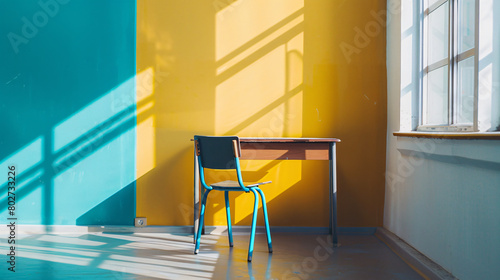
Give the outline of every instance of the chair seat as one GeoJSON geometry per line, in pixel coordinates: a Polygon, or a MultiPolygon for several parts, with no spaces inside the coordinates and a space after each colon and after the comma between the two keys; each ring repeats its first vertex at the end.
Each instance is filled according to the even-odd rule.
{"type": "MultiPolygon", "coordinates": [[[[223,189],[231,189],[241,190],[241,188],[238,182],[236,181],[227,180],[225,181],[224,181],[212,184],[210,186],[215,188],[216,189],[220,190],[223,189]]],[[[271,181],[267,181],[265,182],[260,182],[252,184],[248,184],[248,186],[245,182],[245,187],[249,188],[253,187],[257,187],[257,186],[271,183],[271,181]]]]}

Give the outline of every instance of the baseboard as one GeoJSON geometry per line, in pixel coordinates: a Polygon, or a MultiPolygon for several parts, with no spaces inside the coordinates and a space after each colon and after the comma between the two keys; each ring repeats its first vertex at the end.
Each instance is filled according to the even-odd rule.
{"type": "MultiPolygon", "coordinates": [[[[16,232],[23,234],[74,234],[97,233],[163,233],[186,234],[192,234],[192,226],[149,226],[145,227],[125,226],[87,226],[65,225],[52,225],[48,226],[42,225],[17,225],[16,232]]],[[[0,233],[6,232],[10,229],[2,227],[0,229],[0,233]]]]}
{"type": "MultiPolygon", "coordinates": [[[[271,233],[288,233],[311,234],[329,234],[329,227],[296,227],[274,226],[270,226],[271,233]]],[[[205,232],[211,234],[225,234],[227,231],[227,226],[205,226],[205,232]]],[[[250,232],[251,228],[250,226],[232,226],[233,233],[242,233],[246,234],[250,232]]],[[[265,233],[265,226],[256,226],[256,233],[265,233]]]]}
{"type": "MultiPolygon", "coordinates": [[[[87,226],[65,225],[52,225],[48,226],[42,225],[16,225],[16,232],[24,234],[74,234],[97,233],[159,233],[182,234],[193,234],[193,226],[148,226],[144,227],[126,226],[87,226]]],[[[281,227],[271,227],[271,232],[276,233],[289,233],[312,234],[328,234],[329,230],[328,227],[281,227]]],[[[216,235],[220,234],[224,234],[228,231],[226,226],[205,226],[205,234],[212,234],[216,235]]],[[[233,226],[232,229],[235,234],[243,233],[247,234],[250,230],[250,226],[233,226]]],[[[257,226],[256,233],[265,233],[265,226],[257,226]]],[[[10,231],[8,227],[0,227],[0,233],[4,234],[10,231]]]]}
{"type": "MultiPolygon", "coordinates": [[[[48,226],[42,225],[16,225],[16,232],[28,234],[74,234],[97,233],[157,233],[186,234],[188,235],[193,233],[193,226],[148,226],[144,227],[126,226],[87,226],[65,225],[52,225],[48,226]]],[[[275,233],[314,234],[323,235],[329,234],[329,227],[300,227],[272,226],[270,232],[275,233]]],[[[371,227],[339,227],[338,232],[342,235],[373,235],[377,228],[371,227]]],[[[227,226],[205,226],[205,233],[217,235],[227,233],[227,226]]],[[[250,232],[250,226],[233,226],[232,229],[234,234],[246,234],[250,232]]],[[[265,226],[257,226],[256,233],[261,234],[265,233],[265,226]]],[[[0,233],[8,233],[9,227],[0,227],[0,233]]]]}
{"type": "Polygon", "coordinates": [[[338,230],[339,234],[342,235],[374,235],[377,229],[376,227],[339,227],[338,230]]]}
{"type": "Polygon", "coordinates": [[[447,280],[458,279],[442,267],[424,255],[393,233],[383,228],[376,228],[375,236],[385,243],[390,248],[417,271],[428,279],[435,280],[447,280]]]}

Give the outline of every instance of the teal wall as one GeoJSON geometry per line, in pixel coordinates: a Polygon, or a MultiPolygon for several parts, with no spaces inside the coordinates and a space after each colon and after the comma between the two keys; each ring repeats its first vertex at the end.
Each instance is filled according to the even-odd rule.
{"type": "Polygon", "coordinates": [[[134,0],[30,0],[18,1],[0,0],[0,148],[0,218],[7,218],[7,166],[16,165],[16,215],[20,224],[65,225],[132,225],[135,214],[135,128],[136,120],[135,97],[135,27],[136,5],[134,0]]]}

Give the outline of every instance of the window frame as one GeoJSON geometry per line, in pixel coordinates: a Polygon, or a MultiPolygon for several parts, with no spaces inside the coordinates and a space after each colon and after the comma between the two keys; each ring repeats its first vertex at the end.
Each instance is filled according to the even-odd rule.
{"type": "Polygon", "coordinates": [[[420,47],[420,69],[421,75],[419,97],[419,122],[416,130],[426,132],[436,131],[437,132],[478,132],[478,97],[479,31],[479,0],[474,0],[474,46],[470,49],[459,53],[458,49],[459,31],[459,0],[438,0],[429,7],[429,0],[422,0],[421,5],[422,13],[420,47]],[[428,74],[433,71],[443,67],[447,67],[448,75],[448,88],[447,97],[448,107],[447,124],[426,124],[427,97],[428,91],[428,74]],[[429,15],[440,7],[448,2],[448,57],[428,65],[429,21],[429,15]],[[458,116],[457,99],[456,97],[458,88],[458,63],[472,57],[474,57],[473,98],[473,119],[472,123],[457,123],[458,116]]]}

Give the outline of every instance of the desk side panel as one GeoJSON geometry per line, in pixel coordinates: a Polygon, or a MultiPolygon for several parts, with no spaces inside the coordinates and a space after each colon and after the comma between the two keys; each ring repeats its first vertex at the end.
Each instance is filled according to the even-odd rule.
{"type": "Polygon", "coordinates": [[[274,143],[241,143],[241,151],[242,155],[240,159],[245,160],[329,160],[329,143],[293,143],[295,142],[285,143],[276,142],[274,143]]]}

